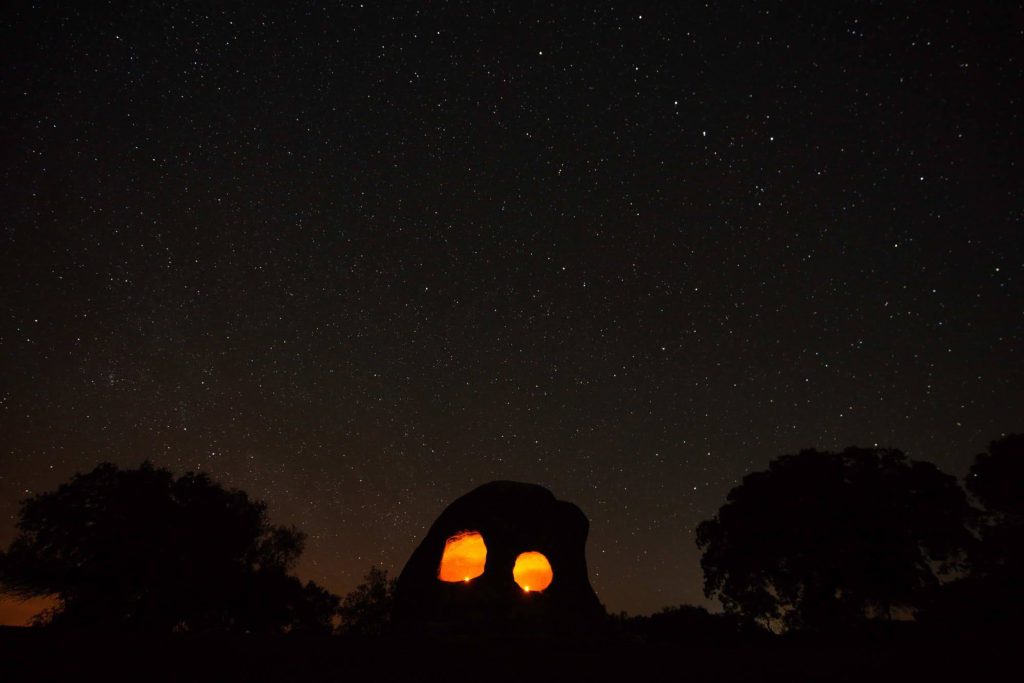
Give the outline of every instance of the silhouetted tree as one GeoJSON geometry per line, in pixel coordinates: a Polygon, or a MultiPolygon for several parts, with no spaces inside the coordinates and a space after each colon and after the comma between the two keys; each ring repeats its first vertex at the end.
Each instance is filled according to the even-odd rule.
{"type": "Polygon", "coordinates": [[[17,535],[0,561],[0,590],[21,597],[57,594],[60,606],[48,618],[55,625],[125,628],[145,630],[264,632],[329,630],[339,600],[311,582],[304,585],[288,573],[303,550],[304,535],[296,529],[270,525],[265,503],[251,500],[243,491],[227,490],[204,475],[189,473],[176,479],[169,471],[145,463],[138,469],[123,470],[105,463],[86,474],[79,474],[53,492],[37,495],[22,502],[17,535]]]}
{"type": "Polygon", "coordinates": [[[989,511],[997,514],[1024,516],[1024,496],[1021,496],[1020,486],[1024,478],[1024,434],[1011,434],[989,443],[988,450],[977,455],[967,478],[967,487],[989,511]]]}
{"type": "Polygon", "coordinates": [[[834,629],[874,617],[891,618],[894,609],[912,607],[919,590],[937,583],[941,574],[955,566],[970,538],[964,522],[970,508],[956,480],[929,463],[912,461],[896,450],[850,448],[840,453],[807,450],[772,460],[767,471],[751,473],[733,490],[716,517],[699,525],[697,535],[705,577],[705,594],[720,598],[727,611],[770,624],[780,619],[789,628],[834,629]]]}
{"type": "Polygon", "coordinates": [[[391,618],[394,592],[397,579],[389,579],[386,570],[374,566],[369,569],[362,583],[344,597],[339,610],[343,632],[362,635],[381,635],[387,631],[391,618]]]}
{"type": "Polygon", "coordinates": [[[929,592],[927,602],[917,615],[920,621],[939,625],[948,630],[966,633],[984,633],[1024,623],[1024,585],[1020,582],[1024,572],[1024,435],[1012,434],[990,443],[987,451],[977,455],[965,482],[968,489],[984,508],[977,517],[978,542],[971,547],[969,575],[929,592]]]}
{"type": "Polygon", "coordinates": [[[1019,576],[1024,572],[1024,434],[1012,434],[990,443],[988,451],[977,455],[966,480],[966,487],[985,508],[980,529],[981,542],[974,560],[974,573],[995,574],[1015,574],[1019,576]]]}
{"type": "MultiPolygon", "coordinates": [[[[341,598],[321,587],[313,581],[308,581],[301,588],[301,593],[295,594],[291,602],[293,609],[291,616],[290,632],[297,633],[305,633],[330,634],[334,632],[335,623],[340,605],[341,598]]],[[[293,577],[289,577],[295,583],[299,582],[293,577]]]]}

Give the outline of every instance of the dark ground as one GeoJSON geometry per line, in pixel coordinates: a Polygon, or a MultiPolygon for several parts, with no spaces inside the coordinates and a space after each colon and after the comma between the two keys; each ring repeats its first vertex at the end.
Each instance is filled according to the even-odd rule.
{"type": "Polygon", "coordinates": [[[1013,680],[1020,665],[1019,639],[914,639],[902,644],[869,642],[834,644],[780,640],[754,645],[647,644],[635,642],[556,642],[519,639],[427,642],[292,637],[263,638],[227,637],[158,637],[133,634],[55,633],[28,628],[0,628],[0,681],[346,681],[520,681],[675,680],[692,682],[717,681],[967,681],[1013,680]]]}

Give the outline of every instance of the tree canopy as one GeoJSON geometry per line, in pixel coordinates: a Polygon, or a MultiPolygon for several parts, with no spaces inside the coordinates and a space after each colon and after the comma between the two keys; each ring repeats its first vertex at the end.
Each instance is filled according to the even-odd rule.
{"type": "Polygon", "coordinates": [[[1024,434],[1011,434],[991,443],[987,451],[977,455],[966,479],[966,487],[984,507],[979,527],[980,541],[972,558],[974,574],[1018,576],[1024,569],[1024,434]]]}
{"type": "Polygon", "coordinates": [[[895,609],[912,607],[920,590],[936,584],[944,570],[955,566],[970,538],[964,523],[970,508],[956,480],[929,463],[909,460],[898,450],[850,448],[838,453],[807,450],[773,459],[767,470],[747,475],[731,492],[717,516],[699,525],[697,535],[705,577],[705,594],[720,599],[727,610],[768,624],[780,619],[790,628],[829,629],[875,617],[890,617],[895,609]]]}
{"type": "Polygon", "coordinates": [[[393,605],[393,598],[397,579],[389,579],[387,570],[373,565],[364,577],[364,581],[352,591],[345,596],[339,609],[342,630],[347,633],[362,635],[380,635],[386,632],[390,624],[393,605]]]}
{"type": "Polygon", "coordinates": [[[990,633],[1011,625],[1018,629],[1024,621],[1024,588],[1020,580],[1024,570],[1024,434],[1011,434],[991,443],[986,451],[977,455],[965,482],[967,488],[983,508],[975,518],[976,542],[970,547],[970,573],[930,593],[930,600],[917,615],[918,619],[942,626],[946,630],[962,633],[990,633]]]}
{"type": "Polygon", "coordinates": [[[1007,516],[1024,517],[1024,497],[1021,490],[1021,485],[1024,480],[1024,434],[1011,434],[990,443],[987,451],[977,455],[966,480],[967,488],[982,504],[990,513],[1007,516]]]}
{"type": "Polygon", "coordinates": [[[87,474],[78,474],[55,491],[35,495],[22,503],[16,537],[0,559],[0,591],[22,597],[56,594],[60,604],[52,616],[53,624],[163,631],[279,632],[293,630],[330,630],[339,599],[310,581],[304,585],[288,573],[302,553],[305,537],[298,529],[270,525],[266,505],[237,490],[228,490],[201,474],[191,473],[175,478],[172,473],[146,463],[136,470],[103,463],[87,474]]]}

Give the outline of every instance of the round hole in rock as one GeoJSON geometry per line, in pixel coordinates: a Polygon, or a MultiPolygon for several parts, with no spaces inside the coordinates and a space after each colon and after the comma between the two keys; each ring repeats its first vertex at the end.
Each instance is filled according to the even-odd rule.
{"type": "Polygon", "coordinates": [[[483,574],[485,567],[487,551],[486,545],[481,534],[475,531],[462,531],[448,538],[446,542],[437,577],[442,581],[449,582],[466,582],[483,574]]]}
{"type": "Polygon", "coordinates": [[[542,591],[549,586],[553,578],[552,568],[546,557],[541,552],[532,551],[522,553],[517,558],[513,570],[513,577],[516,583],[526,592],[542,591]]]}

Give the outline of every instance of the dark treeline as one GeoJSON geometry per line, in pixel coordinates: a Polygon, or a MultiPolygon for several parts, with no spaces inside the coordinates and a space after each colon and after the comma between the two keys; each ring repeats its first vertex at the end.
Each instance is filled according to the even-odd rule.
{"type": "MultiPolygon", "coordinates": [[[[990,634],[1017,631],[1024,620],[1024,597],[1019,581],[1024,566],[1024,435],[1006,435],[977,456],[963,485],[930,463],[911,460],[897,450],[852,448],[837,453],[808,450],[774,459],[765,470],[749,474],[730,493],[717,515],[697,528],[707,596],[723,603],[722,615],[694,606],[671,607],[649,616],[609,616],[605,633],[632,642],[739,642],[788,636],[909,633],[990,634]]],[[[22,503],[16,537],[0,558],[0,590],[16,597],[57,595],[59,605],[35,620],[52,630],[79,629],[169,633],[340,633],[363,637],[387,635],[395,582],[383,569],[372,568],[359,588],[342,598],[290,574],[304,546],[300,530],[270,525],[266,505],[196,473],[176,477],[147,463],[131,471],[106,464],[22,503]]]]}
{"type": "Polygon", "coordinates": [[[749,474],[730,492],[718,515],[697,527],[697,544],[702,549],[706,596],[720,599],[728,614],[754,621],[775,631],[839,632],[913,618],[918,622],[972,630],[1002,627],[1021,615],[1020,593],[1006,590],[1021,570],[1022,509],[1020,491],[1024,461],[1024,436],[1014,434],[992,443],[975,461],[966,479],[966,488],[930,463],[910,460],[897,450],[849,448],[837,454],[810,450],[773,459],[766,471],[749,474]]]}
{"type": "Polygon", "coordinates": [[[340,600],[311,581],[304,584],[289,573],[303,551],[305,536],[299,529],[270,525],[266,505],[239,491],[230,491],[201,474],[188,473],[178,478],[145,462],[140,468],[126,471],[105,463],[86,474],[78,474],[54,491],[33,496],[22,503],[16,536],[6,553],[0,554],[0,585],[5,593],[20,597],[57,595],[58,607],[37,616],[36,624],[56,628],[111,629],[150,632],[233,632],[259,634],[330,631],[340,600]]]}

